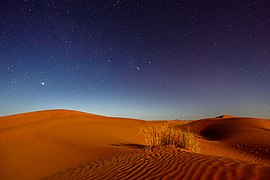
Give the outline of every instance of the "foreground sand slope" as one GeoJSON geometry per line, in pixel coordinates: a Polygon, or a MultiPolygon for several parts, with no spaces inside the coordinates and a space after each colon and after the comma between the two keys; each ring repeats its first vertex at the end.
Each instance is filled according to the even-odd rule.
{"type": "Polygon", "coordinates": [[[34,179],[47,176],[56,173],[61,170],[82,164],[89,161],[129,151],[129,149],[122,149],[117,146],[112,146],[113,144],[130,142],[135,143],[139,143],[143,142],[137,136],[139,127],[143,126],[144,121],[116,118],[111,118],[72,111],[57,110],[55,111],[48,111],[29,113],[5,117],[0,118],[0,177],[7,179],[34,179]]]}
{"type": "MultiPolygon", "coordinates": [[[[249,118],[232,118],[206,119],[189,123],[198,139],[200,146],[200,153],[187,152],[181,149],[159,149],[148,151],[143,150],[143,140],[139,132],[140,128],[154,125],[158,122],[148,122],[139,120],[118,118],[112,118],[73,111],[61,110],[52,110],[9,116],[0,118],[0,179],[40,179],[44,178],[53,179],[157,179],[161,177],[168,179],[270,179],[270,124],[268,120],[249,118]]],[[[171,124],[181,127],[176,120],[171,124]]]]}

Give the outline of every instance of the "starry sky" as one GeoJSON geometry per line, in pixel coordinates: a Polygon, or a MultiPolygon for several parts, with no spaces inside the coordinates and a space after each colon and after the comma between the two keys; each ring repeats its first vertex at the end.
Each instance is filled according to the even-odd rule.
{"type": "Polygon", "coordinates": [[[144,119],[196,119],[224,114],[270,118],[270,2],[266,1],[241,0],[237,1],[229,0],[204,1],[198,0],[86,0],[1,0],[0,5],[0,116],[32,111],[48,109],[70,109],[110,116],[130,117],[144,119]]]}

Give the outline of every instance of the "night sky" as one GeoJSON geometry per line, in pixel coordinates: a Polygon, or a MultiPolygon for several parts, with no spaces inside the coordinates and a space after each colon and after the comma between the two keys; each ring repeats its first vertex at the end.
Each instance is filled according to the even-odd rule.
{"type": "Polygon", "coordinates": [[[261,1],[241,0],[237,1],[229,0],[204,1],[198,0],[150,0],[146,1],[142,0],[72,0],[1,0],[0,5],[0,116],[31,111],[50,109],[70,109],[105,115],[146,119],[194,119],[217,116],[223,114],[230,114],[238,116],[248,116],[270,118],[270,1],[261,1]]]}

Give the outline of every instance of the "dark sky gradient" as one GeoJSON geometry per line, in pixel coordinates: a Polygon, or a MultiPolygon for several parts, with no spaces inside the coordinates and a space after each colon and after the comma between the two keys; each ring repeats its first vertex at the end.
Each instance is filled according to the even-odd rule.
{"type": "Polygon", "coordinates": [[[0,8],[0,115],[6,115],[30,111],[59,108],[72,109],[111,116],[117,116],[147,119],[182,119],[210,117],[222,114],[231,114],[239,116],[252,116],[270,118],[270,2],[242,0],[237,1],[227,0],[210,1],[152,0],[148,1],[140,0],[131,1],[125,0],[90,1],[86,0],[13,0],[1,0],[0,8]]]}

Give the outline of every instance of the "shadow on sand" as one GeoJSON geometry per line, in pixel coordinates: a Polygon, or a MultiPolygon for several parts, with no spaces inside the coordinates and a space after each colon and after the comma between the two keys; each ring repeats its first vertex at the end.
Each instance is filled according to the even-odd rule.
{"type": "Polygon", "coordinates": [[[117,146],[130,148],[135,149],[147,149],[148,147],[148,146],[140,144],[128,143],[120,143],[118,144],[112,144],[112,146],[117,146]]]}

